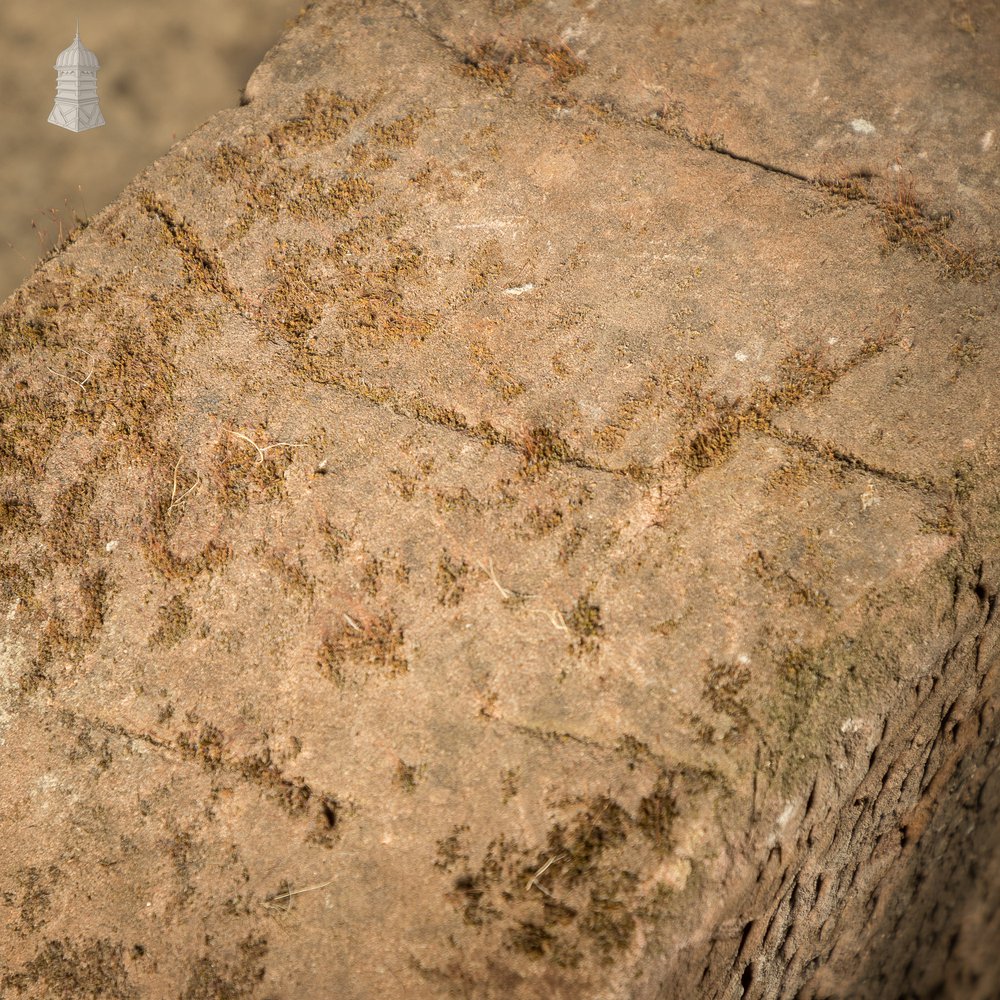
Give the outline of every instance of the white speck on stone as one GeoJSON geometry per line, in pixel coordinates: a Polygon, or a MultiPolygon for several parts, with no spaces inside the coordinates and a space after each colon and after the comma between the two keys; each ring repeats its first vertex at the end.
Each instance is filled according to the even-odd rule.
{"type": "Polygon", "coordinates": [[[874,482],[869,480],[864,491],[861,496],[861,508],[863,511],[881,502],[876,492],[874,482]]]}
{"type": "Polygon", "coordinates": [[[112,540],[107,543],[105,547],[107,553],[111,553],[117,548],[119,544],[118,540],[112,540]]]}
{"type": "Polygon", "coordinates": [[[777,817],[776,824],[779,829],[783,829],[787,824],[791,818],[795,810],[795,802],[788,802],[779,816],[777,817]]]}
{"type": "Polygon", "coordinates": [[[534,289],[534,285],[530,283],[524,285],[508,288],[503,290],[503,294],[515,296],[519,296],[534,289]]]}
{"type": "Polygon", "coordinates": [[[746,665],[750,663],[750,659],[749,655],[745,653],[742,653],[737,656],[737,662],[743,665],[746,665]]]}
{"type": "Polygon", "coordinates": [[[827,340],[828,345],[832,346],[836,344],[838,342],[839,338],[835,337],[831,337],[827,340]]]}
{"type": "Polygon", "coordinates": [[[858,721],[852,718],[848,718],[841,724],[840,729],[841,733],[846,735],[855,733],[859,731],[861,727],[858,721]]]}
{"type": "Polygon", "coordinates": [[[460,230],[473,229],[499,229],[510,228],[520,216],[518,216],[513,219],[504,220],[500,219],[488,220],[479,222],[463,223],[456,224],[451,228],[460,230]]]}
{"type": "Polygon", "coordinates": [[[851,129],[857,134],[869,135],[874,134],[876,130],[872,123],[865,119],[861,118],[857,118],[850,122],[851,129]]]}
{"type": "Polygon", "coordinates": [[[987,153],[992,146],[994,141],[994,130],[988,130],[982,137],[980,143],[982,152],[987,153]]]}
{"type": "Polygon", "coordinates": [[[745,362],[749,360],[748,355],[743,352],[736,352],[734,356],[737,361],[741,362],[745,362]]]}
{"type": "Polygon", "coordinates": [[[58,777],[50,772],[46,772],[40,776],[30,794],[34,797],[52,790],[59,785],[59,781],[58,777]]]}

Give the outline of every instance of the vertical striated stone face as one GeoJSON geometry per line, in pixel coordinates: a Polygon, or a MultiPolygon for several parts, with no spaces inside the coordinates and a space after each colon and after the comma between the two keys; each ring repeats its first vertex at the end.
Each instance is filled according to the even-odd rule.
{"type": "Polygon", "coordinates": [[[1000,547],[996,247],[956,209],[995,212],[995,191],[967,148],[953,162],[923,93],[897,93],[898,115],[863,99],[891,71],[877,56],[891,28],[906,59],[926,32],[949,58],[969,39],[969,63],[952,62],[956,91],[970,84],[992,11],[965,6],[947,24],[927,11],[903,24],[861,4],[850,25],[821,8],[779,14],[637,4],[616,16],[566,3],[400,4],[312,4],[252,76],[243,106],[219,113],[145,172],[6,303],[0,316],[0,720],[5,782],[0,790],[0,992],[13,996],[565,998],[995,996],[998,887],[994,842],[1000,547]],[[819,142],[840,113],[799,114],[794,83],[766,70],[780,40],[815,52],[853,141],[886,141],[860,159],[842,139],[819,142]],[[915,122],[926,128],[926,159],[884,160],[915,122]],[[839,47],[863,17],[874,23],[869,49],[839,47]]]}

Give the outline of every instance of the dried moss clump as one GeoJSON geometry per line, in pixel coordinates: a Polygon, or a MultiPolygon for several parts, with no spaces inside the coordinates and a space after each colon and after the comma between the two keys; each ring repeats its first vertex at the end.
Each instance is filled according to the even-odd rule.
{"type": "Polygon", "coordinates": [[[99,522],[89,514],[96,494],[96,487],[90,479],[84,478],[72,483],[56,495],[50,516],[45,524],[45,539],[53,555],[58,561],[68,563],[79,562],[99,543],[100,535],[99,522]]]}
{"type": "Polygon", "coordinates": [[[464,73],[499,89],[507,89],[511,81],[512,67],[521,64],[544,67],[549,73],[550,81],[560,87],[565,86],[570,80],[586,71],[588,65],[563,44],[555,45],[538,38],[526,38],[510,44],[497,39],[480,44],[464,57],[461,68],[464,73]]]}
{"type": "Polygon", "coordinates": [[[194,963],[184,991],[178,1000],[215,1000],[219,998],[234,998],[250,996],[257,990],[266,973],[264,962],[268,949],[267,938],[250,934],[239,945],[240,957],[231,963],[220,963],[217,949],[213,949],[211,954],[203,956],[194,963]]]}
{"type": "Polygon", "coordinates": [[[974,256],[963,251],[943,235],[955,218],[951,212],[931,212],[917,200],[913,179],[898,177],[895,189],[891,195],[877,202],[881,214],[880,223],[889,247],[907,246],[919,254],[928,254],[940,260],[956,275],[969,275],[975,270],[974,256]]]}
{"type": "Polygon", "coordinates": [[[826,192],[842,200],[863,201],[874,206],[878,212],[878,220],[887,251],[903,245],[918,255],[938,260],[949,277],[980,280],[1000,272],[1000,255],[995,253],[971,251],[958,246],[944,235],[955,219],[955,213],[948,211],[931,211],[917,196],[913,177],[897,176],[886,192],[887,185],[868,172],[861,172],[841,178],[821,178],[815,183],[826,192]]]}
{"type": "Polygon", "coordinates": [[[710,666],[703,688],[705,698],[717,713],[727,716],[733,723],[723,739],[729,741],[737,739],[745,734],[752,722],[750,714],[745,702],[744,691],[752,678],[748,666],[739,663],[710,661],[710,666]]]}
{"type": "Polygon", "coordinates": [[[182,753],[190,759],[197,760],[209,770],[214,771],[222,767],[225,762],[223,753],[224,745],[223,735],[218,728],[210,724],[204,724],[196,738],[192,738],[186,734],[181,734],[177,739],[177,744],[182,753]]]}
{"type": "Polygon", "coordinates": [[[261,428],[237,432],[227,428],[213,448],[210,478],[216,501],[224,509],[244,511],[252,504],[279,499],[284,493],[285,484],[284,475],[292,462],[292,450],[287,448],[267,448],[266,430],[261,428]],[[264,450],[263,458],[252,443],[237,434],[248,437],[264,450]]]}
{"type": "Polygon", "coordinates": [[[114,318],[115,332],[96,368],[93,380],[96,391],[80,395],[74,415],[94,431],[101,425],[111,434],[114,447],[136,463],[153,460],[160,447],[157,423],[170,410],[176,378],[176,371],[173,362],[178,325],[183,321],[182,315],[165,302],[150,301],[148,309],[148,318],[143,328],[121,314],[114,318]]]}
{"type": "Polygon", "coordinates": [[[138,1000],[139,992],[130,982],[124,958],[124,946],[106,939],[92,939],[88,941],[57,940],[53,939],[46,942],[38,954],[19,971],[6,971],[0,979],[0,994],[15,989],[18,995],[26,994],[54,997],[100,997],[104,1000],[138,1000]]]}
{"type": "Polygon", "coordinates": [[[599,605],[593,603],[585,596],[581,596],[565,617],[566,623],[576,640],[577,646],[582,649],[591,649],[595,647],[598,639],[604,632],[599,605]]]}
{"type": "Polygon", "coordinates": [[[159,608],[157,612],[160,624],[150,639],[150,646],[173,646],[188,634],[192,620],[192,611],[181,595],[174,595],[167,603],[159,608]]]}
{"type": "Polygon", "coordinates": [[[0,497],[0,539],[7,533],[14,535],[24,535],[37,528],[40,522],[40,517],[36,507],[30,500],[9,493],[5,496],[0,497]]]}
{"type": "Polygon", "coordinates": [[[26,381],[20,380],[13,384],[0,384],[0,469],[10,473],[26,473],[36,478],[42,474],[47,456],[57,440],[67,420],[67,409],[54,394],[43,396],[35,393],[26,381]]]}
{"type": "Polygon", "coordinates": [[[80,659],[97,640],[99,631],[105,623],[112,588],[105,569],[81,574],[78,586],[78,600],[74,614],[67,614],[65,609],[60,608],[57,614],[55,602],[50,605],[50,614],[38,638],[38,645],[29,670],[20,679],[21,690],[28,694],[42,687],[53,689],[55,683],[49,669],[54,666],[63,667],[80,659]]]}
{"type": "Polygon", "coordinates": [[[16,600],[30,601],[35,592],[34,578],[19,564],[3,561],[0,565],[0,597],[5,603],[16,600]]]}
{"type": "Polygon", "coordinates": [[[652,791],[640,801],[635,820],[637,828],[650,840],[654,853],[659,856],[668,856],[674,845],[672,831],[674,822],[678,814],[678,806],[672,787],[672,782],[668,782],[665,776],[661,775],[652,791]]]}
{"type": "Polygon", "coordinates": [[[161,223],[168,241],[181,255],[187,282],[199,290],[217,293],[233,303],[238,303],[236,295],[224,273],[222,263],[204,248],[192,229],[180,216],[174,208],[155,196],[152,192],[146,191],[140,194],[139,203],[143,210],[161,223]]]}
{"type": "Polygon", "coordinates": [[[294,117],[274,127],[268,134],[268,139],[280,149],[289,146],[312,146],[334,142],[346,133],[357,118],[367,112],[371,106],[371,101],[349,98],[344,95],[322,88],[308,90],[303,96],[301,112],[294,117]]]}
{"type": "Polygon", "coordinates": [[[895,339],[891,325],[873,337],[864,340],[854,356],[836,365],[822,364],[819,352],[794,350],[778,363],[778,385],[756,384],[747,400],[717,399],[712,392],[704,392],[700,386],[706,369],[700,357],[693,363],[673,394],[677,397],[686,429],[682,430],[674,454],[681,467],[694,475],[725,463],[744,430],[756,430],[772,433],[771,417],[782,409],[827,393],[837,380],[864,360],[884,350],[895,339]]]}
{"type": "Polygon", "coordinates": [[[408,671],[408,664],[403,648],[403,632],[387,615],[361,623],[345,621],[339,633],[325,637],[318,652],[317,667],[322,675],[342,686],[348,681],[350,669],[369,666],[394,676],[408,671]]]}
{"type": "Polygon", "coordinates": [[[355,173],[349,173],[331,180],[317,175],[306,166],[294,166],[278,162],[266,153],[264,140],[251,136],[240,144],[224,143],[205,162],[207,168],[218,180],[235,186],[239,191],[240,216],[234,225],[237,234],[246,233],[259,216],[273,223],[284,212],[295,218],[321,221],[325,223],[344,216],[375,197],[376,189],[370,181],[355,173]]]}
{"type": "Polygon", "coordinates": [[[454,563],[447,552],[442,555],[437,567],[438,601],[444,606],[454,606],[460,602],[464,593],[464,578],[468,572],[468,566],[464,560],[454,563]]]}
{"type": "Polygon", "coordinates": [[[544,425],[533,426],[524,434],[521,444],[523,455],[522,475],[529,478],[540,476],[550,470],[554,464],[574,461],[577,457],[568,443],[562,438],[558,432],[544,425]]]}

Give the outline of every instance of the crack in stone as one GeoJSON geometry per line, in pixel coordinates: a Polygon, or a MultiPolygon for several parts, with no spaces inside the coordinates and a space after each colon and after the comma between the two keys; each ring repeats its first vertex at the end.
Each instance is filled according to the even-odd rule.
{"type": "MultiPolygon", "coordinates": [[[[706,150],[725,156],[738,162],[745,163],[759,168],[764,171],[782,175],[813,186],[817,184],[816,180],[804,174],[746,155],[738,153],[718,143],[714,143],[706,150]]],[[[706,148],[696,143],[692,143],[698,148],[706,148]]]]}
{"type": "MultiPolygon", "coordinates": [[[[372,386],[363,379],[344,373],[324,378],[310,372],[307,376],[315,383],[331,385],[356,398],[390,411],[399,416],[427,425],[447,429],[483,443],[524,454],[524,446],[510,433],[483,421],[472,426],[454,410],[446,410],[447,419],[436,419],[431,413],[434,407],[417,399],[406,401],[388,388],[372,386]]],[[[224,264],[217,256],[206,249],[192,227],[181,219],[177,212],[151,193],[147,192],[141,196],[141,205],[149,215],[162,223],[172,246],[181,255],[187,270],[211,291],[218,294],[233,307],[240,316],[266,335],[266,328],[260,319],[254,316],[240,293],[229,282],[224,264]]],[[[547,456],[552,463],[646,482],[654,472],[650,468],[633,465],[615,467],[604,465],[581,454],[571,451],[547,456]]]]}
{"type": "Polygon", "coordinates": [[[562,732],[555,730],[546,730],[539,727],[521,723],[517,723],[502,719],[494,719],[493,722],[503,725],[515,731],[539,740],[547,745],[569,741],[594,749],[598,749],[606,753],[613,753],[618,752],[618,747],[569,732],[562,732]]]}
{"type": "Polygon", "coordinates": [[[72,724],[80,726],[88,726],[119,737],[123,739],[143,742],[155,748],[176,756],[179,760],[184,758],[180,749],[171,742],[147,733],[134,732],[121,725],[98,719],[63,708],[58,713],[59,721],[68,727],[72,724]]]}
{"type": "MultiPolygon", "coordinates": [[[[626,126],[652,128],[691,147],[791,179],[834,197],[841,193],[839,189],[845,181],[852,186],[849,200],[860,202],[885,212],[887,202],[856,186],[853,181],[876,176],[866,171],[852,173],[838,180],[812,176],[734,150],[725,145],[721,136],[714,136],[704,133],[695,135],[686,127],[676,123],[668,123],[659,111],[655,111],[644,117],[624,111],[613,101],[604,98],[599,105],[571,99],[572,105],[599,119],[609,119],[626,126]]],[[[461,63],[469,63],[470,54],[446,36],[432,27],[424,15],[406,0],[390,0],[393,4],[412,20],[432,39],[461,63]]],[[[1000,260],[987,265],[987,270],[1000,269],[1000,260]]],[[[537,102],[529,102],[528,106],[537,107],[537,102]]],[[[956,213],[943,213],[950,217],[956,213]]]]}
{"type": "MultiPolygon", "coordinates": [[[[291,813],[302,813],[311,799],[320,802],[321,812],[329,808],[328,803],[336,801],[334,797],[322,792],[316,794],[302,778],[286,778],[284,773],[271,762],[269,748],[265,747],[263,755],[250,754],[238,761],[223,756],[215,742],[205,747],[203,738],[196,744],[185,745],[179,742],[166,740],[149,733],[131,731],[125,726],[63,708],[58,711],[58,719],[65,727],[93,728],[127,741],[138,741],[152,747],[176,761],[194,765],[202,772],[222,771],[237,781],[273,797],[291,813]]],[[[212,734],[219,735],[210,726],[212,734]]]]}
{"type": "Polygon", "coordinates": [[[943,501],[947,498],[940,488],[930,477],[918,474],[914,475],[896,470],[888,469],[875,465],[828,442],[820,442],[808,435],[780,429],[772,424],[762,432],[786,444],[808,452],[820,458],[833,461],[846,468],[861,471],[901,486],[905,486],[935,497],[943,501]]]}
{"type": "Polygon", "coordinates": [[[139,204],[149,216],[160,221],[171,244],[182,258],[189,281],[217,293],[245,316],[246,310],[241,298],[228,280],[225,267],[218,255],[207,250],[190,225],[183,220],[173,207],[167,204],[150,191],[144,191],[139,196],[139,204]]]}
{"type": "MultiPolygon", "coordinates": [[[[698,139],[685,129],[662,127],[658,115],[644,119],[622,111],[612,101],[605,101],[598,109],[585,104],[577,105],[594,117],[611,117],[622,124],[634,127],[653,127],[667,135],[703,151],[714,153],[758,168],[764,171],[782,175],[816,187],[817,181],[803,174],[735,152],[708,136],[698,139]]],[[[422,13],[406,0],[389,0],[412,20],[434,41],[460,62],[467,63],[470,55],[445,35],[434,28],[422,13]]]]}
{"type": "MultiPolygon", "coordinates": [[[[387,410],[399,416],[427,426],[449,430],[481,443],[504,449],[523,456],[526,449],[525,443],[513,434],[484,420],[472,425],[453,409],[436,406],[415,396],[408,400],[384,386],[373,386],[361,378],[345,373],[323,376],[309,372],[305,377],[316,384],[330,385],[350,396],[387,410]]],[[[604,465],[582,454],[570,451],[562,454],[550,453],[548,458],[553,464],[621,477],[641,483],[647,482],[657,473],[654,467],[632,464],[621,467],[604,465]]]]}

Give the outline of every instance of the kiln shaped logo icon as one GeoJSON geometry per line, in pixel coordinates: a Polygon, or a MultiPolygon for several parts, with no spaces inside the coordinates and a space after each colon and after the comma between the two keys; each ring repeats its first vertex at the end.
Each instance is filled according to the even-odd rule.
{"type": "Polygon", "coordinates": [[[99,106],[96,85],[96,75],[100,65],[96,55],[82,44],[79,34],[79,24],[77,20],[77,32],[73,43],[58,55],[55,67],[57,75],[57,94],[48,122],[75,132],[79,132],[104,125],[105,121],[99,106]]]}

